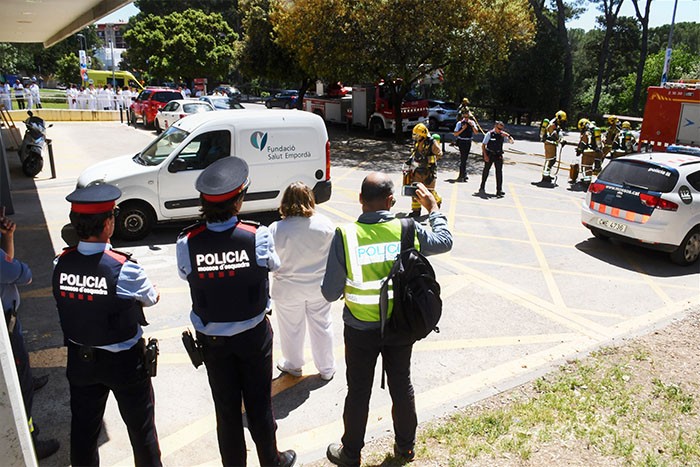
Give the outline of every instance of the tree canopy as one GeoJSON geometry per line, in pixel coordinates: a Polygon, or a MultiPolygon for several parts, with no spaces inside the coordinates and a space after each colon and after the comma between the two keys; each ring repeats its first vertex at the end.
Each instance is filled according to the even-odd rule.
{"type": "Polygon", "coordinates": [[[174,12],[164,16],[142,13],[130,19],[128,30],[124,34],[124,38],[129,44],[129,48],[125,55],[130,66],[159,81],[176,80],[190,80],[196,77],[206,77],[218,81],[227,76],[234,63],[234,52],[233,43],[239,38],[219,13],[207,14],[200,10],[189,9],[182,12],[174,12]]]}

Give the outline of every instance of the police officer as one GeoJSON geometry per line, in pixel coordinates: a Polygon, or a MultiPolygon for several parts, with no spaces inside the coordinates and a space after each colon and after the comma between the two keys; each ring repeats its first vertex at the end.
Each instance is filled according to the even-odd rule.
{"type": "Polygon", "coordinates": [[[280,268],[280,260],[274,249],[273,239],[268,229],[255,223],[239,220],[238,215],[249,183],[247,162],[237,157],[227,157],[212,163],[196,180],[195,187],[200,193],[201,211],[205,221],[184,230],[178,240],[176,250],[179,276],[189,282],[192,302],[191,320],[201,347],[217,415],[217,433],[223,465],[246,466],[246,450],[240,404],[244,401],[249,430],[256,445],[259,462],[261,466],[292,466],[296,461],[296,453],[292,450],[278,452],[276,438],[276,424],[272,411],[271,391],[273,334],[267,315],[270,309],[268,272],[280,268]]]}
{"type": "Polygon", "coordinates": [[[472,142],[472,137],[477,131],[477,127],[475,122],[472,118],[471,113],[462,116],[462,119],[457,122],[453,134],[456,138],[458,147],[460,152],[460,160],[459,173],[457,178],[457,182],[465,182],[468,180],[467,169],[467,164],[472,142]]]}
{"type": "Polygon", "coordinates": [[[121,196],[121,191],[113,185],[101,184],[75,190],[65,198],[71,203],[70,220],[80,240],[77,246],[68,248],[56,259],[53,277],[53,290],[68,351],[66,374],[70,385],[71,425],[71,465],[99,465],[98,441],[102,428],[102,419],[109,392],[113,392],[128,430],[136,466],[161,466],[161,456],[155,425],[153,387],[144,365],[144,344],[141,325],[145,325],[142,307],[155,305],[159,299],[159,294],[146,275],[144,270],[126,254],[112,249],[109,239],[114,232],[116,215],[115,200],[121,196]]]}
{"type": "Polygon", "coordinates": [[[496,121],[493,129],[487,132],[482,142],[482,153],[485,164],[483,170],[479,194],[485,195],[485,184],[488,177],[491,166],[495,165],[496,181],[496,196],[500,198],[506,194],[502,191],[503,142],[506,141],[513,144],[513,139],[508,133],[504,131],[504,123],[501,121],[496,121]]]}
{"type": "Polygon", "coordinates": [[[563,127],[566,123],[567,115],[563,110],[557,111],[554,118],[546,121],[548,122],[545,128],[542,136],[544,147],[545,158],[542,170],[542,178],[540,182],[532,182],[533,185],[542,186],[552,186],[552,177],[551,172],[552,168],[556,162],[557,148],[559,144],[564,145],[563,135],[561,134],[563,127]]]}
{"type": "MultiPolygon", "coordinates": [[[[435,189],[437,177],[437,162],[442,156],[442,151],[438,143],[430,134],[426,125],[422,123],[415,125],[412,131],[412,136],[414,143],[410,157],[407,162],[410,167],[408,174],[408,182],[413,183],[422,182],[430,191],[436,200],[439,208],[441,205],[442,198],[435,189]]],[[[416,196],[413,196],[411,205],[412,211],[410,215],[414,217],[420,216],[421,210],[421,204],[416,196]]]]}

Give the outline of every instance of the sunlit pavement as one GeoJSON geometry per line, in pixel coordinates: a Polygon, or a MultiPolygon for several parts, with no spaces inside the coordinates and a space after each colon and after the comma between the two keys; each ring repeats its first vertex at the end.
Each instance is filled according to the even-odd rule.
{"type": "MultiPolygon", "coordinates": [[[[439,332],[415,345],[412,369],[420,422],[538,377],[562,362],[599,347],[660,327],[700,304],[699,266],[684,268],[671,264],[664,254],[595,239],[580,223],[580,206],[585,193],[570,190],[565,174],[574,149],[566,146],[557,187],[550,189],[533,186],[530,182],[540,180],[540,143],[517,142],[507,154],[504,169],[504,198],[477,196],[481,165],[473,158],[468,183],[450,183],[457,173],[442,169],[437,186],[456,241],[452,252],[431,258],[442,286],[444,309],[439,332]]],[[[42,437],[58,437],[62,449],[40,465],[67,465],[69,461],[69,400],[65,369],[65,350],[50,287],[52,257],[64,247],[59,231],[68,220],[69,205],[63,198],[74,188],[77,175],[91,163],[124,154],[134,154],[155,136],[153,132],[114,123],[57,123],[48,131],[53,141],[58,177],[51,180],[48,165],[35,181],[23,177],[15,152],[9,152],[16,223],[16,256],[31,265],[35,282],[23,289],[21,315],[36,374],[51,374],[50,384],[35,395],[34,419],[41,427],[42,437]]],[[[204,367],[192,368],[179,337],[188,324],[189,296],[187,284],[178,278],[175,267],[175,241],[182,224],[161,227],[140,243],[116,246],[132,252],[161,291],[161,303],[147,310],[146,335],[159,338],[161,346],[158,375],[155,379],[157,425],[165,465],[220,465],[215,428],[215,417],[204,367]]],[[[342,436],[342,411],[345,387],[340,301],[333,304],[338,372],[333,381],[323,382],[309,362],[301,379],[281,375],[273,383],[279,449],[296,449],[301,463],[323,458],[326,445],[342,436]]],[[[360,212],[357,195],[361,181],[370,170],[382,165],[380,153],[358,164],[333,165],[333,197],[318,209],[337,223],[353,221],[360,212]]],[[[102,465],[133,465],[128,437],[114,400],[110,397],[100,451],[102,465]]],[[[378,366],[368,426],[368,439],[391,433],[391,406],[388,392],[380,389],[378,366]]],[[[393,210],[408,213],[410,200],[402,197],[393,210]]],[[[495,194],[495,177],[492,172],[485,191],[495,194]]],[[[445,165],[457,158],[456,150],[448,147],[445,165]]],[[[254,446],[249,442],[249,464],[257,464],[254,446]]],[[[400,167],[394,167],[397,185],[400,180],[400,167]]]]}

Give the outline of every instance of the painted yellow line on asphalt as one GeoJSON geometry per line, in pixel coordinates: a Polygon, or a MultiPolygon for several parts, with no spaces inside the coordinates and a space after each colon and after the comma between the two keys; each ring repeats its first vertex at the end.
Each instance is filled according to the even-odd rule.
{"type": "Polygon", "coordinates": [[[541,246],[537,239],[524,211],[518,195],[513,184],[509,184],[509,188],[511,192],[515,205],[517,206],[518,212],[522,220],[532,247],[542,271],[547,287],[556,307],[566,308],[566,304],[557,285],[541,246]]]}
{"type": "Polygon", "coordinates": [[[326,204],[319,204],[321,205],[317,205],[317,208],[334,215],[349,222],[353,222],[357,219],[343,212],[325,205],[326,204]]]}
{"type": "Polygon", "coordinates": [[[605,317],[623,320],[627,319],[630,316],[617,313],[597,311],[587,309],[575,308],[569,307],[568,309],[571,313],[582,314],[593,316],[605,317]]]}
{"type": "MultiPolygon", "coordinates": [[[[453,234],[455,231],[455,221],[457,216],[456,212],[458,203],[458,195],[459,193],[458,188],[458,184],[454,183],[451,190],[450,197],[450,205],[447,217],[448,224],[448,228],[453,234]]],[[[448,251],[448,255],[450,254],[448,251]]]]}
{"type": "Polygon", "coordinates": [[[434,351],[459,350],[473,348],[480,348],[527,345],[557,342],[560,343],[571,341],[581,336],[576,333],[559,333],[557,334],[525,335],[517,336],[501,336],[443,341],[436,340],[420,341],[414,344],[414,351],[434,351]]]}
{"type": "Polygon", "coordinates": [[[608,329],[604,326],[569,312],[541,298],[495,278],[478,270],[471,268],[456,260],[435,255],[436,262],[443,263],[470,276],[473,280],[489,291],[510,301],[526,308],[546,318],[589,337],[599,339],[607,337],[608,329]]]}
{"type": "Polygon", "coordinates": [[[628,254],[626,250],[624,250],[623,255],[624,259],[628,262],[641,277],[644,282],[649,286],[665,304],[669,304],[674,301],[666,294],[652,277],[645,271],[643,267],[628,254]]]}
{"type": "MultiPolygon", "coordinates": [[[[483,235],[461,232],[457,232],[456,234],[452,234],[459,237],[480,238],[491,240],[495,240],[511,242],[519,243],[532,244],[531,240],[520,239],[509,237],[504,237],[487,235],[483,235]]],[[[539,242],[540,245],[556,247],[558,248],[575,249],[575,245],[546,242],[539,242]]]]}

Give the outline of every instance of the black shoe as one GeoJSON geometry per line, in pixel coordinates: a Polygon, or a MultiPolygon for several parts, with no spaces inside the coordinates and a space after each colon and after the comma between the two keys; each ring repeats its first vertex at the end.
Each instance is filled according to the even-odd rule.
{"type": "Polygon", "coordinates": [[[504,197],[505,195],[505,193],[501,191],[497,191],[496,196],[500,198],[504,197]]]}
{"type": "Polygon", "coordinates": [[[33,436],[33,442],[35,450],[36,455],[38,460],[44,459],[52,455],[57,452],[60,447],[58,440],[52,438],[44,440],[38,440],[36,436],[33,436]]]}
{"type": "Polygon", "coordinates": [[[344,467],[360,467],[361,461],[359,457],[355,459],[351,458],[345,454],[343,447],[341,444],[334,443],[329,445],[327,449],[327,457],[329,461],[336,465],[344,467]]]}
{"type": "Polygon", "coordinates": [[[49,379],[49,375],[44,375],[42,376],[33,378],[33,391],[37,391],[46,385],[49,379]]]}
{"type": "Polygon", "coordinates": [[[412,462],[415,457],[415,450],[413,449],[404,450],[400,450],[396,444],[394,444],[394,457],[401,461],[408,462],[412,462]]]}
{"type": "Polygon", "coordinates": [[[297,457],[295,450],[287,450],[279,453],[279,462],[277,465],[281,467],[291,467],[295,465],[297,457]]]}

